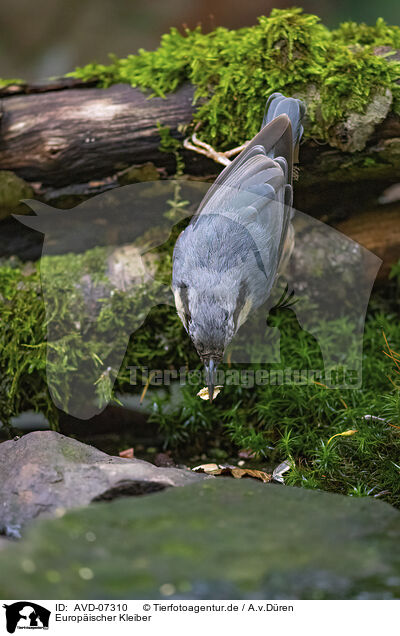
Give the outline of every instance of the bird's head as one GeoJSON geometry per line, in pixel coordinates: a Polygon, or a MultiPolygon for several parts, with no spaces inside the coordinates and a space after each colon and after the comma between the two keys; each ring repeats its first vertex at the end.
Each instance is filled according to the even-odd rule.
{"type": "Polygon", "coordinates": [[[229,303],[212,294],[198,293],[194,288],[181,285],[175,292],[175,301],[178,312],[185,328],[188,333],[205,368],[206,383],[208,387],[210,401],[212,401],[217,369],[223,358],[226,348],[236,332],[234,310],[229,307],[229,303]]]}
{"type": "Polygon", "coordinates": [[[188,326],[188,331],[199,356],[204,364],[206,384],[208,389],[210,403],[213,399],[214,388],[216,381],[216,372],[219,364],[222,362],[226,347],[234,336],[235,331],[232,313],[225,309],[214,300],[209,302],[199,303],[191,317],[188,326]]]}

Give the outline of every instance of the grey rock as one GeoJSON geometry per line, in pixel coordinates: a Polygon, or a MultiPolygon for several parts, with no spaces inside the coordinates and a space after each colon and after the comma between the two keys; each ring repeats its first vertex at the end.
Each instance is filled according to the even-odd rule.
{"type": "Polygon", "coordinates": [[[7,441],[0,444],[0,532],[14,538],[18,537],[21,528],[34,518],[42,516],[57,516],[69,508],[86,505],[93,501],[107,500],[122,496],[142,495],[174,486],[182,486],[203,480],[205,475],[199,475],[183,469],[157,467],[145,461],[111,456],[93,447],[62,435],[54,431],[37,431],[28,434],[15,441],[7,441]]]}
{"type": "Polygon", "coordinates": [[[356,498],[299,488],[261,483],[251,479],[236,480],[228,477],[219,477],[183,488],[176,488],[138,498],[125,498],[68,511],[62,518],[36,521],[28,528],[23,540],[0,552],[0,598],[123,599],[285,599],[394,599],[400,596],[400,513],[388,504],[368,497],[356,498]]]}
{"type": "Polygon", "coordinates": [[[9,539],[4,537],[0,536],[0,550],[4,549],[4,548],[9,546],[11,542],[10,541],[9,539]]]}
{"type": "Polygon", "coordinates": [[[395,49],[391,46],[386,45],[382,45],[374,48],[374,54],[380,56],[384,57],[390,62],[400,62],[400,50],[395,49]]]}
{"type": "Polygon", "coordinates": [[[362,151],[365,147],[376,126],[384,121],[390,110],[393,100],[393,96],[390,90],[387,88],[383,94],[377,93],[373,98],[366,108],[364,113],[359,113],[351,112],[345,120],[334,126],[329,137],[330,145],[336,147],[345,152],[353,152],[362,151]]]}

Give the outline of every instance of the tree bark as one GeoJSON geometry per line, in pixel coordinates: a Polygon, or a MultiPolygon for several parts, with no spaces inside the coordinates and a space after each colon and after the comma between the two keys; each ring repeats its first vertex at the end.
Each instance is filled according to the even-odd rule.
{"type": "MultiPolygon", "coordinates": [[[[53,84],[3,88],[1,105],[0,170],[11,170],[30,183],[40,184],[39,195],[46,199],[54,199],[58,189],[67,187],[80,194],[94,194],[93,189],[101,190],[118,184],[115,175],[131,166],[150,162],[172,175],[176,167],[173,155],[159,151],[160,138],[157,128],[157,121],[169,127],[173,136],[182,139],[182,128],[192,121],[195,110],[193,103],[194,86],[186,84],[164,99],[156,97],[151,99],[141,91],[124,84],[115,85],[107,89],[81,87],[79,82],[61,80],[53,84]]],[[[392,113],[375,129],[362,152],[350,153],[307,138],[301,146],[299,179],[296,185],[297,205],[302,210],[320,215],[335,210],[338,218],[346,216],[343,207],[351,209],[364,206],[367,200],[372,200],[387,186],[399,180],[400,144],[400,118],[392,113]]],[[[183,151],[187,173],[194,175],[216,175],[222,168],[205,157],[190,151],[183,151]]]]}
{"type": "Polygon", "coordinates": [[[101,179],[129,166],[150,161],[173,170],[173,157],[158,150],[160,139],[157,129],[157,121],[170,127],[172,132],[176,134],[178,125],[190,123],[194,110],[192,103],[194,89],[188,85],[183,87],[166,99],[156,98],[149,100],[142,92],[127,85],[115,85],[107,89],[89,88],[76,88],[8,97],[2,100],[2,112],[0,154],[0,169],[13,171],[29,182],[39,182],[48,187],[57,187],[101,179]]]}
{"type": "MultiPolygon", "coordinates": [[[[182,129],[192,122],[196,108],[193,104],[194,87],[187,83],[165,98],[150,98],[141,91],[121,83],[104,90],[83,84],[79,81],[62,79],[52,83],[8,87],[1,90],[0,169],[14,172],[31,184],[37,197],[57,207],[72,207],[84,198],[128,182],[124,177],[129,168],[151,162],[153,173],[174,174],[176,167],[174,155],[159,151],[160,139],[157,123],[168,126],[174,138],[183,139],[182,129]]],[[[385,211],[384,206],[377,206],[377,198],[387,186],[400,181],[400,117],[390,112],[371,134],[364,149],[358,152],[345,152],[339,148],[308,138],[302,144],[300,151],[299,177],[295,184],[295,208],[329,222],[382,257],[385,263],[379,275],[385,277],[391,264],[397,261],[400,253],[400,203],[385,211]]],[[[0,251],[1,256],[17,254],[24,259],[39,258],[42,237],[9,218],[1,222],[1,229],[5,242],[0,251]]],[[[214,178],[223,168],[202,155],[184,149],[185,173],[193,176],[214,178]]]]}

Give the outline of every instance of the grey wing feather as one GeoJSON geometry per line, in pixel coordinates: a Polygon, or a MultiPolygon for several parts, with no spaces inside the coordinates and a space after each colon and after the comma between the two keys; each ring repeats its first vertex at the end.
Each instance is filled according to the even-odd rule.
{"type": "Polygon", "coordinates": [[[204,214],[236,215],[237,220],[243,224],[253,234],[266,269],[273,276],[278,267],[290,219],[290,211],[286,204],[291,203],[291,189],[293,158],[293,149],[290,117],[282,113],[265,126],[253,139],[243,152],[228,166],[224,169],[206,195],[200,205],[197,215],[193,218],[192,223],[194,230],[200,216],[204,214]],[[254,224],[254,208],[258,211],[257,224],[254,224]]]}
{"type": "Polygon", "coordinates": [[[191,260],[201,267],[206,266],[206,270],[202,269],[202,279],[206,276],[205,271],[212,267],[216,271],[224,271],[228,268],[234,268],[239,254],[244,255],[252,252],[257,262],[266,290],[273,283],[281,261],[290,221],[292,198],[292,182],[294,143],[291,125],[295,128],[297,141],[301,129],[301,108],[297,105],[297,100],[288,100],[278,93],[269,100],[272,111],[266,124],[234,161],[222,171],[203,199],[196,214],[187,228],[179,238],[175,247],[174,260],[173,286],[179,285],[189,274],[191,260]],[[191,258],[192,249],[196,249],[196,259],[191,258]],[[221,250],[220,245],[226,245],[227,249],[221,250]]]}
{"type": "Polygon", "coordinates": [[[238,187],[239,182],[238,177],[242,180],[246,178],[248,169],[247,164],[252,157],[264,155],[265,157],[275,148],[274,157],[284,157],[287,163],[288,169],[288,180],[290,184],[292,180],[293,156],[291,125],[289,117],[283,114],[273,120],[256,135],[238,157],[221,172],[203,199],[198,210],[198,215],[221,186],[238,187]]]}

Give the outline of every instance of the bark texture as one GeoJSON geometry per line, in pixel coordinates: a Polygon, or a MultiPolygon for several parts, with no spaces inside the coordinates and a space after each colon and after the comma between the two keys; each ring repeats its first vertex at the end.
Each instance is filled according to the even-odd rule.
{"type": "MultiPolygon", "coordinates": [[[[29,183],[36,197],[57,206],[70,208],[84,198],[137,179],[138,171],[131,167],[147,164],[145,180],[174,173],[177,165],[171,153],[160,152],[160,138],[157,123],[168,126],[173,137],[183,140],[185,127],[191,124],[196,107],[193,103],[194,87],[187,83],[165,98],[149,98],[142,91],[123,84],[101,89],[73,80],[62,80],[53,83],[7,87],[0,92],[1,107],[0,148],[0,171],[11,171],[29,183]]],[[[306,137],[300,149],[299,177],[295,185],[295,207],[334,224],[340,223],[362,211],[373,209],[339,228],[374,251],[384,250],[384,262],[394,262],[400,251],[400,207],[394,207],[384,216],[376,201],[384,189],[400,180],[400,119],[382,99],[382,117],[377,116],[378,103],[373,114],[374,125],[364,117],[352,117],[333,128],[329,145],[306,137]],[[366,130],[371,131],[361,150],[350,152],[355,143],[366,130]],[[383,230],[390,243],[383,248],[381,235],[383,230]],[[382,231],[375,233],[377,223],[382,231]]],[[[193,176],[214,178],[223,168],[204,156],[186,150],[182,152],[185,162],[185,173],[193,176]]],[[[24,244],[29,256],[36,255],[39,246],[37,240],[31,250],[32,233],[22,236],[20,227],[18,240],[24,244]]],[[[14,221],[2,221],[4,233],[15,234],[14,221]]],[[[15,246],[10,244],[2,250],[2,256],[14,250],[15,246]]]]}
{"type": "MultiPolygon", "coordinates": [[[[3,89],[1,104],[0,169],[14,172],[29,182],[40,182],[46,190],[109,178],[130,166],[150,162],[173,173],[175,162],[171,155],[159,151],[160,138],[157,128],[157,121],[169,127],[173,136],[183,138],[182,129],[192,121],[195,108],[193,101],[194,87],[187,83],[165,98],[149,98],[142,91],[124,84],[115,85],[107,89],[80,86],[77,82],[61,81],[55,84],[3,89]]],[[[357,152],[349,152],[345,150],[355,147],[353,143],[371,123],[361,117],[352,117],[333,128],[330,143],[321,144],[318,140],[306,139],[302,145],[300,158],[301,164],[298,191],[308,191],[315,186],[317,197],[321,195],[321,186],[334,191],[338,184],[351,184],[351,190],[361,182],[368,182],[373,191],[399,179],[400,145],[400,118],[393,113],[384,111],[381,124],[372,127],[372,131],[363,148],[357,152]]],[[[200,175],[217,174],[221,168],[210,160],[190,151],[185,151],[186,172],[200,175]]],[[[378,121],[375,108],[373,121],[378,121]]]]}

